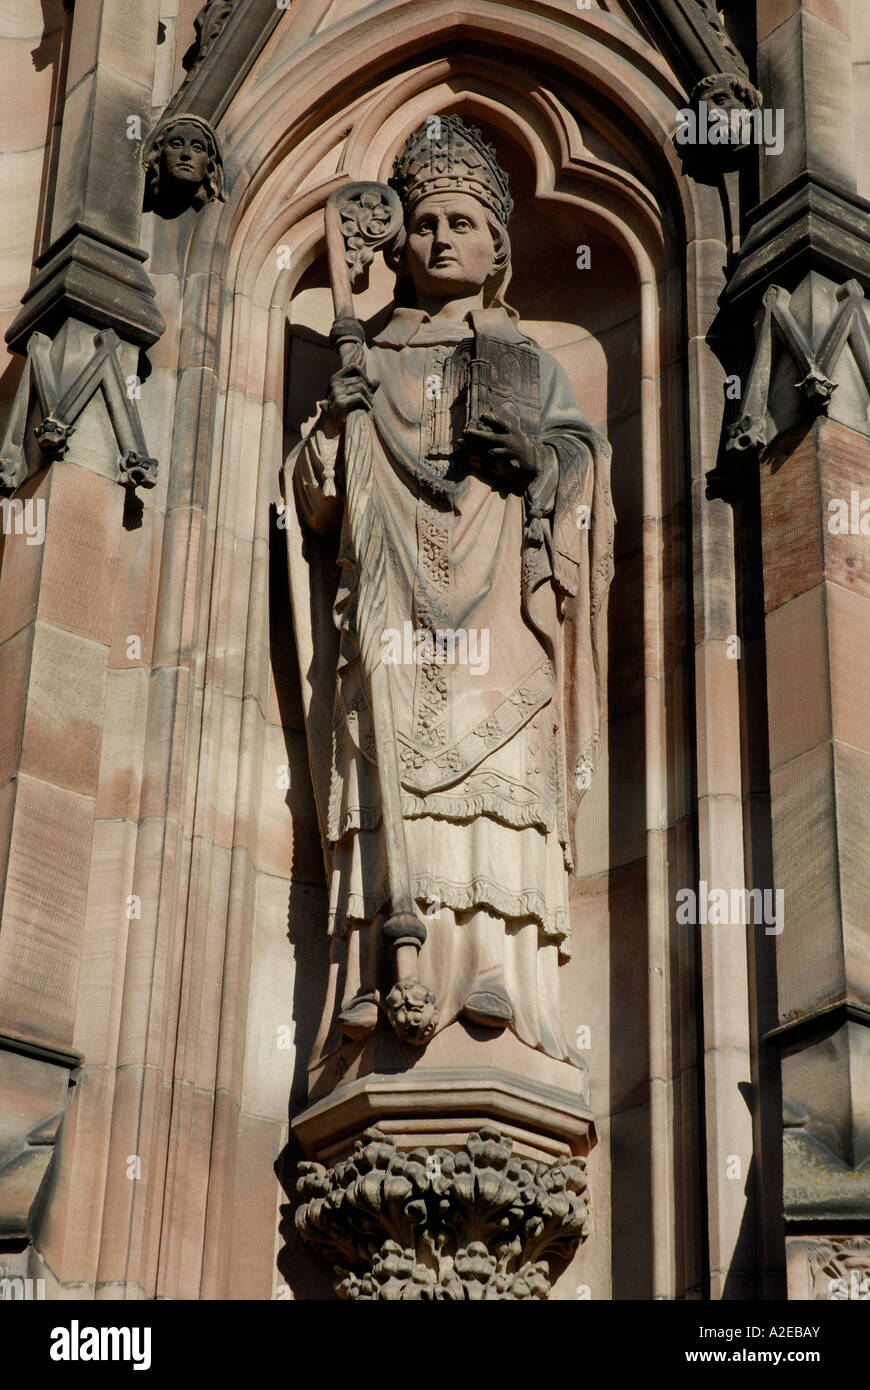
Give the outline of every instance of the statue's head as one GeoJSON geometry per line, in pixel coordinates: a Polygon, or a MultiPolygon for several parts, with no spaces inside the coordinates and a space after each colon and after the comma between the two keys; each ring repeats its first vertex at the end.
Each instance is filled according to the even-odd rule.
{"type": "Polygon", "coordinates": [[[143,161],[146,172],[146,210],[175,211],[181,206],[200,206],[212,201],[224,201],[222,160],[216,137],[209,124],[201,118],[188,113],[182,113],[159,125],[147,143],[143,161]]]}
{"type": "Polygon", "coordinates": [[[510,275],[510,248],[507,225],[513,206],[506,175],[499,165],[494,150],[484,140],[479,130],[456,116],[432,116],[409,138],[395,163],[391,184],[401,199],[404,211],[404,228],[387,255],[396,272],[411,279],[418,294],[445,299],[471,295],[483,288],[485,304],[497,303],[510,275]]]}

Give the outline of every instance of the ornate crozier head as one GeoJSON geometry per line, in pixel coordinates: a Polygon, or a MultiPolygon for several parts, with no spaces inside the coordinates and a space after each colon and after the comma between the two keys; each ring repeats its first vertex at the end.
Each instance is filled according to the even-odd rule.
{"type": "Polygon", "coordinates": [[[189,206],[199,207],[211,201],[225,201],[222,158],[216,136],[207,121],[189,113],[179,113],[157,127],[147,142],[143,158],[146,173],[145,188],[145,211],[153,210],[170,216],[189,206]]]}
{"type": "Polygon", "coordinates": [[[407,253],[409,228],[423,217],[453,204],[457,208],[465,207],[485,225],[491,236],[492,250],[487,246],[485,258],[471,254],[469,272],[484,288],[484,306],[506,308],[503,298],[511,273],[511,249],[506,225],[513,209],[507,175],[498,162],[495,150],[485,141],[480,131],[455,115],[429,117],[409,138],[395,162],[390,183],[399,195],[404,211],[404,228],[385,254],[388,262],[400,278],[396,296],[397,302],[414,303],[407,253]]]}

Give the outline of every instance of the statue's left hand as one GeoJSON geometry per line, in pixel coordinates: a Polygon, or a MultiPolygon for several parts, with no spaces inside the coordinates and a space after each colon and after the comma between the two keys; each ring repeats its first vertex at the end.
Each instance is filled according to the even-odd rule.
{"type": "Polygon", "coordinates": [[[518,410],[507,403],[501,417],[482,413],[480,418],[484,428],[466,429],[466,439],[484,448],[493,462],[508,466],[509,471],[519,473],[525,486],[536,479],[546,465],[545,453],[540,447],[540,439],[523,427],[518,410]]]}

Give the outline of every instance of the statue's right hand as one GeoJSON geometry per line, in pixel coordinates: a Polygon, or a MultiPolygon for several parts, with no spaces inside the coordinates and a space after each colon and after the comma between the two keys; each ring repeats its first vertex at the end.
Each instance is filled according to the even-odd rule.
{"type": "Polygon", "coordinates": [[[372,410],[373,396],[378,384],[370,381],[362,369],[356,366],[348,366],[335,373],[330,380],[328,398],[333,417],[343,422],[349,412],[356,409],[372,410]]]}

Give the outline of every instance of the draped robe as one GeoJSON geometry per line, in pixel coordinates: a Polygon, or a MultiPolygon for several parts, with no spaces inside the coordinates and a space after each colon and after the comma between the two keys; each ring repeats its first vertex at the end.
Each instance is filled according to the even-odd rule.
{"type": "MultiPolygon", "coordinates": [[[[561,365],[537,347],[545,467],[524,494],[457,451],[449,356],[480,330],[509,343],[530,344],[502,309],[472,311],[467,322],[442,324],[416,309],[398,308],[366,350],[367,374],[378,383],[372,411],[375,479],[389,556],[384,657],[402,652],[388,667],[402,785],[402,808],[412,893],[428,929],[417,974],[437,992],[441,1028],[457,1017],[470,993],[495,987],[510,999],[516,1036],[551,1056],[575,1061],[560,1020],[557,968],[569,950],[570,824],[595,763],[603,688],[603,627],[612,568],[613,515],[609,489],[609,446],[586,421],[561,365]],[[451,649],[438,634],[456,634],[451,649]]],[[[354,627],[357,576],[343,527],[342,440],[321,402],[320,415],[285,466],[287,528],[291,595],[307,705],[309,746],[329,880],[329,929],[334,944],[331,998],[319,1046],[327,1051],[338,1042],[329,1014],[358,996],[382,997],[392,982],[377,931],[390,907],[371,712],[354,627]],[[338,593],[326,594],[311,534],[340,530],[338,593]],[[323,634],[325,603],[331,604],[339,649],[311,639],[310,630],[323,634]],[[335,472],[337,497],[324,495],[323,476],[335,472]]]]}

